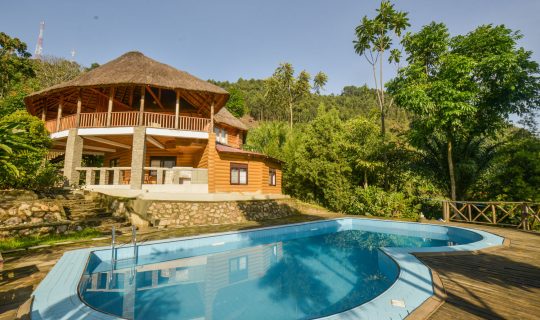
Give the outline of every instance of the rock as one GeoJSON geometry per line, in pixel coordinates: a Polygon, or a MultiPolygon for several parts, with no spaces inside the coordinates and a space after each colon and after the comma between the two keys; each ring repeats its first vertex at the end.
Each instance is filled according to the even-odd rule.
{"type": "Polygon", "coordinates": [[[38,223],[42,223],[43,221],[43,219],[38,217],[31,217],[30,219],[30,223],[36,224],[38,223]]]}
{"type": "Polygon", "coordinates": [[[7,225],[16,225],[21,223],[23,221],[18,217],[12,217],[8,219],[3,222],[7,225]]]}

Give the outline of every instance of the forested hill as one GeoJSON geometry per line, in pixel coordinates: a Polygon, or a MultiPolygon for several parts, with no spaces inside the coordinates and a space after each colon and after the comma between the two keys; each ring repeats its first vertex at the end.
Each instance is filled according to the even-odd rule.
{"type": "MultiPolygon", "coordinates": [[[[307,123],[315,118],[319,107],[323,104],[326,109],[337,109],[343,121],[360,115],[377,121],[378,115],[378,106],[376,102],[376,92],[365,85],[360,87],[351,85],[343,88],[340,94],[321,94],[311,93],[298,104],[294,113],[295,122],[307,123]]],[[[288,111],[284,108],[276,108],[266,95],[265,80],[257,79],[240,79],[235,82],[208,80],[211,82],[227,90],[231,95],[227,107],[234,115],[241,117],[247,114],[257,121],[287,121],[289,116],[288,111]]],[[[405,112],[395,107],[391,107],[387,113],[390,128],[403,129],[407,126],[408,120],[405,112]]]]}

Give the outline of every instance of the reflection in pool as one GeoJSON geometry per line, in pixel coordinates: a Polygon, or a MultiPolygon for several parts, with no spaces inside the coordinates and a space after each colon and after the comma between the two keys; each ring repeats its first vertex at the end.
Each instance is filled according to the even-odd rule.
{"type": "Polygon", "coordinates": [[[80,284],[80,294],[85,302],[100,311],[131,319],[307,319],[325,316],[351,309],[372,299],[387,289],[397,278],[399,271],[397,265],[378,248],[383,247],[405,247],[448,246],[450,241],[389,233],[354,230],[334,231],[313,235],[308,232],[297,232],[281,241],[275,241],[275,237],[255,241],[233,250],[158,262],[144,263],[154,259],[140,258],[136,266],[130,265],[117,266],[112,272],[105,262],[90,262],[80,284]]]}

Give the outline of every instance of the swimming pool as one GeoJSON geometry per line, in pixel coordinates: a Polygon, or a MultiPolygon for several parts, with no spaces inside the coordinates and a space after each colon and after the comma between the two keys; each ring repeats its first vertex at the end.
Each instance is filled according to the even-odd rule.
{"type": "MultiPolygon", "coordinates": [[[[48,310],[43,296],[38,298],[48,285],[58,288],[57,284],[48,284],[47,280],[62,262],[62,258],[36,291],[32,317],[48,319],[69,311],[98,319],[287,319],[340,318],[358,317],[374,319],[402,319],[433,294],[431,272],[409,252],[473,250],[502,244],[503,238],[484,232],[447,226],[362,219],[337,219],[333,220],[190,238],[157,241],[140,245],[135,249],[129,246],[116,249],[116,261],[111,265],[111,249],[81,250],[78,259],[78,279],[69,281],[68,287],[74,288],[78,301],[74,301],[72,291],[69,302],[59,301],[56,311],[48,310]]],[[[73,267],[77,262],[69,261],[73,267]]]]}

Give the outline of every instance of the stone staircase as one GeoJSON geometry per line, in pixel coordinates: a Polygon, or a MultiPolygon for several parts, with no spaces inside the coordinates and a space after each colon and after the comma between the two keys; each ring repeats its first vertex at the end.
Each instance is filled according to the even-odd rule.
{"type": "Polygon", "coordinates": [[[129,222],[124,217],[114,216],[108,209],[101,205],[99,201],[83,193],[69,193],[62,195],[56,195],[56,199],[60,199],[67,219],[82,227],[91,227],[96,229],[105,233],[109,233],[114,225],[118,231],[130,226],[129,222]]]}

